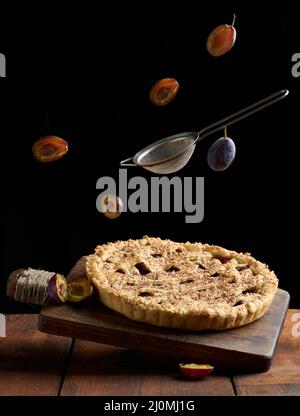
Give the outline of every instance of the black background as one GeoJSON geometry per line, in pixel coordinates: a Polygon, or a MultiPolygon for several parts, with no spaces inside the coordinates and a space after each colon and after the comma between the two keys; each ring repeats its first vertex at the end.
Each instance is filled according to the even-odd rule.
{"type": "MultiPolygon", "coordinates": [[[[300,52],[297,13],[287,5],[270,10],[255,6],[206,8],[187,1],[177,6],[147,6],[110,4],[93,9],[70,10],[67,14],[45,8],[27,16],[18,10],[17,17],[1,15],[0,32],[0,52],[5,54],[7,62],[7,77],[0,79],[1,189],[1,261],[0,292],[1,312],[34,311],[33,307],[16,304],[5,297],[5,282],[11,270],[28,266],[66,273],[81,255],[91,253],[97,244],[118,239],[137,238],[146,234],[182,241],[199,241],[217,244],[239,251],[247,251],[270,266],[279,275],[281,287],[291,292],[291,307],[300,307],[299,283],[298,184],[298,142],[299,138],[298,105],[300,81],[291,75],[293,53],[300,52]],[[233,165],[223,173],[212,172],[207,166],[206,157],[208,147],[219,134],[200,143],[190,162],[179,174],[179,176],[205,176],[205,218],[200,224],[185,224],[185,214],[124,213],[116,220],[110,221],[96,210],[96,180],[103,175],[118,177],[119,162],[153,141],[170,134],[196,130],[282,88],[290,88],[289,98],[231,127],[228,132],[237,145],[237,155],[233,165]],[[62,159],[50,165],[39,164],[32,158],[31,147],[35,140],[46,134],[55,134],[69,140],[69,153],[62,159]],[[206,51],[206,39],[212,28],[223,23],[231,23],[233,11],[236,15],[237,42],[231,52],[219,58],[212,58],[206,51]],[[181,85],[177,98],[165,108],[154,107],[147,98],[153,82],[165,77],[175,77],[181,85]]],[[[138,168],[130,168],[129,176],[142,175],[150,179],[150,174],[138,168]]]]}

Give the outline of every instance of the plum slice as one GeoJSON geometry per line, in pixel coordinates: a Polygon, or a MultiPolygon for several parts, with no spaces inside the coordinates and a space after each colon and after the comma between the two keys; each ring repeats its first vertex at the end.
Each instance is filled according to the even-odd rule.
{"type": "Polygon", "coordinates": [[[63,157],[68,151],[68,143],[63,139],[59,137],[55,136],[44,136],[35,142],[32,148],[33,155],[36,160],[43,163],[53,162],[63,157]]]}
{"type": "Polygon", "coordinates": [[[119,196],[111,194],[107,194],[101,199],[100,204],[100,210],[107,218],[111,219],[115,219],[119,217],[123,211],[124,207],[123,201],[122,200],[119,196]]]}
{"type": "Polygon", "coordinates": [[[174,99],[177,93],[179,88],[179,84],[176,79],[172,78],[165,78],[156,82],[152,87],[149,96],[150,100],[154,105],[159,106],[164,106],[166,105],[174,99]]]}
{"type": "Polygon", "coordinates": [[[205,377],[209,375],[214,369],[214,367],[208,364],[199,364],[192,363],[188,364],[179,364],[180,370],[182,374],[191,379],[200,379],[205,377]]]}

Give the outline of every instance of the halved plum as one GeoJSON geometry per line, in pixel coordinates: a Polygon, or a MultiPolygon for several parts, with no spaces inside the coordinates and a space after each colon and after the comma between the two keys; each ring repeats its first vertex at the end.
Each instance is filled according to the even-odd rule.
{"type": "Polygon", "coordinates": [[[67,282],[64,276],[59,274],[54,274],[51,278],[48,285],[48,290],[49,298],[57,302],[65,303],[66,301],[67,296],[68,288],[67,282]]]}
{"type": "Polygon", "coordinates": [[[86,300],[92,296],[93,292],[93,287],[89,280],[86,277],[82,276],[73,281],[69,283],[68,284],[67,295],[66,300],[70,302],[79,302],[85,300],[86,300]]]}
{"type": "Polygon", "coordinates": [[[214,369],[214,367],[208,364],[199,364],[191,363],[189,364],[179,364],[180,370],[182,374],[189,378],[194,379],[200,379],[205,377],[209,375],[214,369]]]}
{"type": "Polygon", "coordinates": [[[80,302],[86,300],[92,296],[93,292],[93,287],[89,280],[83,276],[79,277],[73,281],[69,282],[65,279],[65,277],[59,274],[56,274],[50,279],[48,287],[49,298],[56,301],[61,303],[70,302],[80,302]]]}
{"type": "Polygon", "coordinates": [[[155,105],[158,106],[164,106],[166,105],[174,99],[177,93],[179,88],[179,84],[176,79],[172,78],[165,78],[156,82],[152,87],[150,91],[149,97],[151,102],[155,105]]]}
{"type": "Polygon", "coordinates": [[[101,199],[100,204],[100,210],[107,218],[111,219],[115,219],[119,217],[123,211],[124,207],[123,201],[122,200],[119,196],[111,194],[107,194],[101,199]]]}
{"type": "Polygon", "coordinates": [[[223,55],[230,51],[234,45],[236,40],[236,30],[234,26],[235,21],[236,17],[234,13],[233,18],[232,25],[225,24],[217,26],[210,34],[207,40],[207,49],[210,54],[215,57],[218,57],[223,55]]]}

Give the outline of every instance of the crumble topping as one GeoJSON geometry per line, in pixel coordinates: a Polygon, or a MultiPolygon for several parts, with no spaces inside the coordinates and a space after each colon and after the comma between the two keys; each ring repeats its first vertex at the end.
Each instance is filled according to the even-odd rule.
{"type": "Polygon", "coordinates": [[[165,308],[176,304],[180,309],[192,303],[194,307],[208,305],[225,305],[236,307],[262,297],[265,280],[264,271],[271,273],[267,266],[257,261],[248,253],[244,254],[232,252],[217,246],[197,243],[178,243],[157,238],[145,237],[139,240],[119,241],[96,247],[95,254],[99,268],[104,271],[101,277],[101,284],[117,293],[122,292],[126,298],[145,304],[155,304],[165,308]]]}

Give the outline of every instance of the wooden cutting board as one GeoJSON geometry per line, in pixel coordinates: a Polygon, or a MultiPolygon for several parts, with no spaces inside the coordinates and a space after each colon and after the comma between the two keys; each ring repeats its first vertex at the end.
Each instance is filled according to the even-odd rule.
{"type": "MultiPolygon", "coordinates": [[[[270,367],[280,333],[289,304],[289,295],[286,291],[279,289],[269,310],[261,319],[243,327],[224,331],[189,332],[178,330],[161,328],[132,321],[99,303],[50,305],[43,308],[39,317],[39,330],[47,333],[91,341],[128,348],[145,350],[157,354],[176,359],[180,362],[189,362],[208,363],[214,365],[218,370],[237,373],[266,371],[270,367]]],[[[83,257],[76,264],[68,275],[69,280],[85,273],[85,258],[83,257]]]]}

